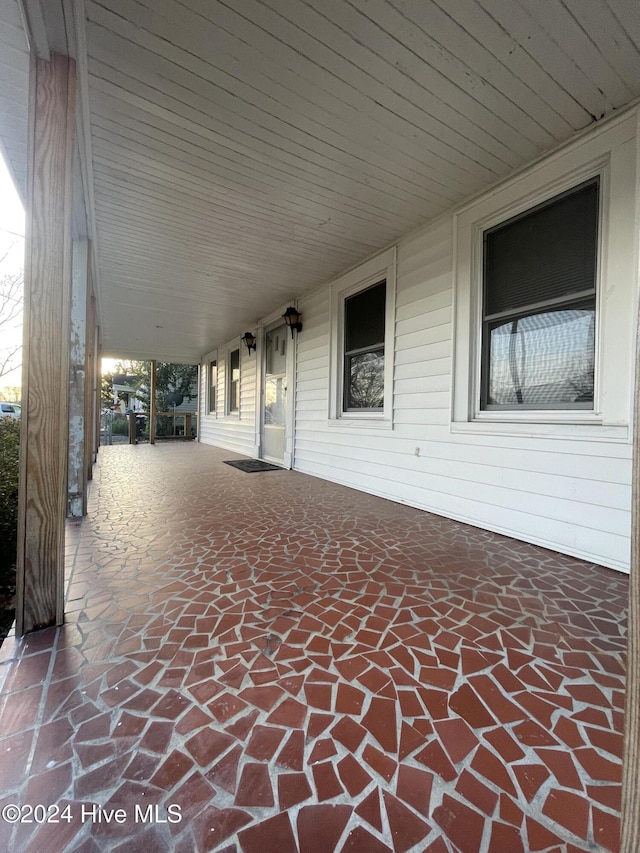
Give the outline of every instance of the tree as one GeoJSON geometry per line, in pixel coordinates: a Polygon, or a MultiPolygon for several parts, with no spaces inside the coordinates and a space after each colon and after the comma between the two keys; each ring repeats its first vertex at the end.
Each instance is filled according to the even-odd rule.
{"type": "Polygon", "coordinates": [[[156,406],[158,411],[169,411],[173,408],[168,398],[171,393],[175,393],[188,401],[197,396],[197,365],[190,365],[158,362],[156,372],[156,406]]]}
{"type": "Polygon", "coordinates": [[[5,402],[13,403],[12,402],[18,403],[21,401],[22,391],[21,386],[4,386],[1,392],[2,397],[5,402]]]}
{"type": "MultiPolygon", "coordinates": [[[[186,400],[190,400],[197,396],[197,365],[192,365],[158,362],[156,369],[156,412],[170,411],[173,407],[167,399],[169,395],[175,392],[186,400]]],[[[144,410],[148,412],[150,407],[151,363],[146,361],[122,361],[117,363],[115,372],[103,374],[102,393],[103,402],[110,407],[113,403],[112,387],[114,375],[125,374],[128,378],[127,384],[134,389],[137,397],[142,403],[144,410]]]]}
{"type": "MultiPolygon", "coordinates": [[[[21,331],[22,321],[23,291],[23,271],[4,273],[0,276],[0,377],[20,366],[15,357],[20,353],[22,343],[22,335],[21,331]]],[[[7,258],[13,246],[12,244],[0,258],[0,269],[7,258]]]]}

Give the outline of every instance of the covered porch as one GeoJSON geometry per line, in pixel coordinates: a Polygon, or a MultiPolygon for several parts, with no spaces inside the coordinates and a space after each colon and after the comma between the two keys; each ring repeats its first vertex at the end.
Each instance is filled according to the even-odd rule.
{"type": "Polygon", "coordinates": [[[6,641],[0,650],[0,807],[43,804],[33,823],[0,822],[0,847],[9,851],[99,851],[285,853],[292,851],[429,851],[433,853],[618,850],[628,578],[622,574],[293,471],[245,474],[224,464],[234,453],[199,444],[101,448],[85,519],[67,522],[65,626],[6,641]]]}

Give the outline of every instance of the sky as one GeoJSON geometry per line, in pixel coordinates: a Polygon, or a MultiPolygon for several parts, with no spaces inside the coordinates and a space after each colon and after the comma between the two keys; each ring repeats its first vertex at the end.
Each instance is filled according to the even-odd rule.
{"type": "MultiPolygon", "coordinates": [[[[25,223],[24,210],[4,161],[0,155],[0,279],[8,275],[13,275],[22,270],[24,262],[24,231],[25,223]]],[[[9,323],[3,324],[0,314],[0,353],[22,341],[22,314],[9,323]]],[[[0,389],[9,386],[19,386],[21,382],[21,369],[18,367],[0,378],[0,389]]],[[[16,363],[21,364],[18,356],[16,363]]]]}
{"type": "MultiPolygon", "coordinates": [[[[12,179],[1,154],[0,155],[0,279],[7,275],[11,275],[22,270],[24,265],[24,241],[25,219],[23,206],[13,184],[12,179]]],[[[5,328],[0,314],[0,352],[22,341],[22,316],[17,317],[5,328]]],[[[16,358],[18,366],[10,372],[0,377],[0,398],[2,398],[2,389],[11,386],[21,386],[21,374],[20,359],[16,358]]],[[[118,363],[118,359],[102,359],[102,371],[113,371],[118,363]]]]}

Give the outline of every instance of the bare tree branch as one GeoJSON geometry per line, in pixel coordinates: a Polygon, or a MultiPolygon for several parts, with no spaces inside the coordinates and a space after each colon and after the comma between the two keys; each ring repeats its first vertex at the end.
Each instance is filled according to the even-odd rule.
{"type": "MultiPolygon", "coordinates": [[[[23,304],[23,272],[19,271],[5,274],[0,277],[0,378],[20,365],[14,361],[21,349],[21,335],[18,330],[20,329],[23,304]]],[[[15,240],[0,257],[0,269],[15,244],[15,240]]]]}
{"type": "Polygon", "coordinates": [[[20,366],[19,364],[13,364],[12,361],[14,357],[21,349],[21,345],[17,345],[8,351],[5,351],[0,354],[0,377],[20,366]]]}

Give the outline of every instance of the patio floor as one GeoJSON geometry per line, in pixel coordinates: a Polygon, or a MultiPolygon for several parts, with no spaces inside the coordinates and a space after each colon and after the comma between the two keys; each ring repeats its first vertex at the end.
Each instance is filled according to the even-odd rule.
{"type": "Polygon", "coordinates": [[[89,517],[69,526],[67,624],[17,641],[10,636],[0,649],[0,808],[17,804],[32,822],[10,823],[16,810],[0,811],[0,849],[30,853],[65,851],[279,853],[488,852],[618,850],[627,578],[612,571],[294,472],[244,473],[221,463],[238,455],[197,444],[102,447],[91,491],[89,517]],[[29,812],[36,804],[59,807],[29,812]]]}

